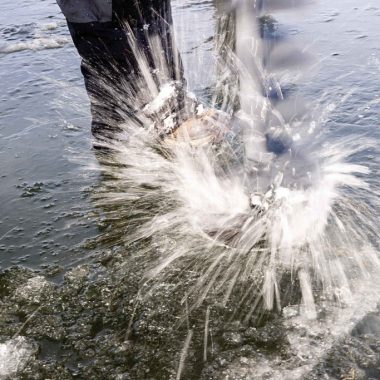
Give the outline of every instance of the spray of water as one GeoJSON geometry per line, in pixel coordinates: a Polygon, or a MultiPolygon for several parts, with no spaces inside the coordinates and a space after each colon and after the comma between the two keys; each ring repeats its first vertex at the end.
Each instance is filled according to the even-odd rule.
{"type": "Polygon", "coordinates": [[[285,94],[292,66],[282,45],[270,40],[273,18],[263,16],[263,11],[282,5],[273,1],[263,8],[263,4],[242,1],[235,4],[233,14],[238,20],[234,33],[221,27],[232,22],[224,15],[220,20],[220,30],[216,42],[218,56],[215,85],[208,104],[200,104],[187,90],[181,75],[181,62],[176,56],[174,69],[168,67],[161,40],[156,36],[148,36],[152,57],[147,57],[130,34],[130,43],[140,70],[133,82],[116,83],[104,73],[101,91],[117,99],[126,111],[120,115],[123,121],[111,138],[105,137],[98,144],[105,150],[99,152],[100,168],[105,178],[93,199],[110,220],[117,220],[114,233],[130,246],[140,243],[147,248],[137,251],[147,263],[146,281],[152,287],[181,266],[196,273],[195,279],[187,295],[192,300],[190,310],[198,307],[211,295],[226,306],[237,289],[242,295],[240,305],[245,304],[243,319],[248,320],[259,310],[279,310],[295,301],[288,298],[289,288],[297,290],[301,314],[308,319],[317,319],[322,302],[341,306],[349,304],[358,282],[379,273],[380,263],[376,249],[378,237],[371,202],[375,197],[368,183],[369,168],[356,160],[359,153],[372,147],[371,140],[352,136],[336,139],[324,128],[330,112],[339,105],[326,104],[323,98],[308,104],[309,112],[296,116],[298,110],[284,112],[289,99],[285,94]]]}

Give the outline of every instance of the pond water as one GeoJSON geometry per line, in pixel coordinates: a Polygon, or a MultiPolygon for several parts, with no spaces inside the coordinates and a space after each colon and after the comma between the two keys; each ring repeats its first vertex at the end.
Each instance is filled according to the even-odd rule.
{"type": "MultiPolygon", "coordinates": [[[[86,190],[97,182],[96,176],[83,172],[82,167],[83,162],[73,162],[73,157],[83,152],[87,153],[91,148],[89,103],[83,88],[83,82],[79,67],[80,61],[71,40],[64,19],[55,1],[37,1],[1,2],[0,57],[0,70],[2,89],[0,115],[1,204],[0,229],[0,264],[3,268],[20,263],[32,267],[54,263],[70,266],[78,261],[86,261],[91,253],[82,246],[86,240],[99,234],[97,222],[87,217],[92,207],[88,199],[86,190]]],[[[187,54],[194,47],[197,53],[189,53],[190,61],[202,50],[209,54],[210,43],[204,43],[213,33],[213,8],[211,2],[187,2],[183,4],[174,4],[174,14],[184,18],[185,26],[180,32],[186,42],[184,48],[187,54]],[[195,21],[198,26],[199,35],[191,32],[195,21]]]]}
{"type": "MultiPolygon", "coordinates": [[[[2,88],[0,107],[0,158],[1,166],[0,263],[3,268],[19,263],[33,267],[55,262],[68,267],[78,261],[86,261],[93,252],[84,248],[86,241],[100,233],[96,219],[90,217],[92,206],[88,196],[92,186],[96,186],[97,176],[83,170],[83,166],[75,157],[91,149],[89,106],[79,68],[79,59],[71,40],[63,17],[54,1],[4,1],[0,4],[0,72],[2,88]]],[[[298,40],[318,58],[316,68],[300,88],[300,97],[313,96],[317,98],[326,92],[335,96],[338,104],[341,97],[352,91],[352,95],[333,113],[328,126],[343,134],[353,129],[362,129],[364,134],[378,137],[380,73],[379,30],[380,10],[375,1],[356,2],[339,0],[332,3],[321,0],[314,6],[299,13],[285,12],[275,15],[284,32],[298,40]]],[[[182,55],[190,88],[199,94],[206,92],[212,81],[213,59],[213,36],[215,32],[215,4],[211,1],[177,1],[172,4],[178,42],[182,55]]],[[[378,171],[377,165],[371,161],[372,170],[378,171]]]]}
{"type": "MultiPolygon", "coordinates": [[[[366,348],[365,344],[378,353],[379,331],[378,284],[363,282],[346,307],[320,311],[317,321],[299,319],[293,305],[285,308],[279,318],[250,328],[231,322],[234,308],[222,308],[216,300],[194,312],[190,319],[195,327],[173,329],[177,313],[187,311],[187,285],[197,277],[189,269],[178,283],[178,294],[169,280],[155,287],[145,303],[140,303],[137,288],[142,270],[132,266],[139,260],[132,257],[126,266],[124,255],[115,250],[115,258],[109,257],[100,241],[109,246],[106,213],[97,207],[92,196],[103,182],[99,171],[89,169],[97,162],[91,141],[89,104],[79,67],[80,61],[69,35],[65,21],[54,0],[2,0],[0,6],[0,150],[0,270],[19,265],[39,270],[52,265],[60,265],[60,273],[72,268],[60,288],[47,283],[44,278],[19,268],[3,274],[0,292],[7,302],[1,327],[2,335],[10,339],[0,346],[0,357],[8,358],[22,349],[39,358],[41,374],[46,361],[65,359],[63,372],[73,376],[82,375],[88,378],[104,378],[108,367],[115,371],[110,378],[146,378],[151,369],[166,375],[178,368],[177,379],[186,358],[193,364],[194,372],[188,368],[185,377],[206,379],[233,378],[239,379],[270,378],[278,379],[297,378],[313,370],[310,379],[320,379],[317,364],[332,346],[331,359],[322,360],[325,379],[331,366],[358,364],[362,378],[378,378],[380,359],[366,348]],[[14,336],[15,331],[38,341],[41,349],[37,352],[33,343],[14,336]],[[120,331],[127,336],[112,360],[108,360],[110,351],[121,342],[120,331]],[[365,351],[363,360],[344,356],[348,344],[359,357],[365,351]],[[47,323],[53,329],[40,333],[44,314],[51,317],[47,323]],[[47,294],[45,309],[35,308],[41,293],[47,294]],[[12,311],[17,303],[26,307],[26,312],[12,311]],[[344,344],[338,339],[349,334],[356,323],[353,333],[344,344]],[[127,368],[125,377],[116,377],[118,362],[118,371],[127,368]],[[202,355],[208,355],[211,364],[202,363],[202,355]],[[112,292],[112,308],[106,299],[112,292]],[[281,351],[282,347],[291,347],[291,352],[281,351]],[[222,362],[228,363],[228,370],[224,371],[222,362]],[[62,308],[59,318],[55,315],[58,308],[62,308]],[[355,341],[362,334],[371,336],[355,341]],[[288,364],[281,359],[290,356],[288,364]]],[[[368,166],[370,174],[361,174],[370,187],[370,198],[361,200],[371,207],[377,223],[380,191],[379,183],[380,57],[380,6],[377,0],[356,1],[352,0],[319,0],[311,7],[274,13],[277,34],[289,39],[312,57],[312,64],[291,73],[293,79],[302,71],[302,77],[293,91],[295,106],[309,104],[307,114],[315,116],[322,110],[329,111],[323,127],[334,140],[356,135],[358,145],[370,138],[372,147],[350,156],[351,163],[368,166]],[[313,100],[322,107],[312,108],[313,100]]],[[[172,5],[176,38],[183,62],[188,86],[200,99],[207,101],[215,79],[215,38],[219,1],[173,0],[172,5]]],[[[356,378],[356,366],[351,372],[345,372],[346,379],[356,378]]],[[[299,281],[309,283],[305,272],[299,281]]],[[[160,238],[153,244],[160,249],[160,238]]],[[[237,305],[242,306],[241,299],[235,298],[237,305]]],[[[122,227],[114,233],[124,234],[122,227]]],[[[368,240],[379,234],[375,231],[368,240]]]]}

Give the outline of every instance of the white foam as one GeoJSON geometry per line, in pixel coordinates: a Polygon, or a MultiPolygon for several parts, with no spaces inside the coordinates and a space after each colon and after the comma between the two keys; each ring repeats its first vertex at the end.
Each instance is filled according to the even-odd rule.
{"type": "Polygon", "coordinates": [[[4,43],[0,45],[0,54],[8,54],[26,50],[37,51],[39,50],[60,48],[71,42],[71,38],[64,36],[58,36],[56,37],[41,37],[37,38],[27,41],[8,43],[4,43]]]}
{"type": "Polygon", "coordinates": [[[54,22],[49,23],[43,24],[40,26],[41,30],[48,31],[55,30],[63,23],[54,22]]]}
{"type": "Polygon", "coordinates": [[[20,336],[9,340],[4,343],[0,344],[0,380],[4,380],[10,378],[15,378],[18,371],[22,371],[31,357],[33,353],[33,348],[31,344],[27,342],[26,338],[20,336]]]}

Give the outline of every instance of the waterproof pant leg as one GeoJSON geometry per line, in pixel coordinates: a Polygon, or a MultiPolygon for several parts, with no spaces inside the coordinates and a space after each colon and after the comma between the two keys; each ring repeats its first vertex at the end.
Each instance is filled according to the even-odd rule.
{"type": "MultiPolygon", "coordinates": [[[[91,101],[92,125],[92,132],[96,138],[110,137],[126,117],[132,116],[133,110],[127,108],[130,102],[124,102],[123,85],[133,86],[133,81],[139,74],[139,68],[126,34],[131,30],[138,44],[138,48],[144,51],[152,70],[155,69],[148,42],[149,35],[159,35],[165,54],[168,66],[172,72],[170,73],[173,78],[177,75],[174,71],[174,61],[180,61],[174,58],[174,54],[178,54],[173,47],[171,32],[172,18],[169,0],[112,0],[112,20],[107,21],[106,17],[100,18],[100,21],[78,22],[84,20],[73,17],[68,19],[68,25],[75,45],[82,58],[81,68],[87,91],[91,101]]],[[[91,8],[93,3],[89,2],[87,6],[91,8]]],[[[98,4],[103,0],[96,0],[98,4]]],[[[82,3],[73,1],[73,4],[82,3]]]]}

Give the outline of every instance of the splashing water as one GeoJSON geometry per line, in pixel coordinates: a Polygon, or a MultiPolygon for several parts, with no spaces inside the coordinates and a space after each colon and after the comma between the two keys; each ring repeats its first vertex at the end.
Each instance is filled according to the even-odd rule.
{"type": "Polygon", "coordinates": [[[318,99],[307,107],[308,112],[295,116],[301,107],[290,113],[284,105],[290,100],[285,91],[292,83],[290,74],[294,68],[290,63],[288,52],[281,43],[270,39],[273,20],[264,13],[283,4],[273,1],[264,6],[243,1],[237,4],[230,16],[223,14],[219,24],[230,25],[229,16],[237,19],[234,33],[222,28],[215,42],[218,53],[215,84],[209,104],[201,104],[190,94],[183,95],[180,61],[176,56],[174,69],[167,67],[160,40],[154,36],[149,37],[155,70],[151,70],[149,60],[131,35],[130,40],[140,71],[132,86],[129,82],[115,83],[107,77],[102,84],[102,91],[118,98],[127,111],[121,116],[124,121],[113,138],[106,138],[99,144],[108,151],[99,154],[104,182],[93,198],[109,219],[121,221],[114,226],[121,229],[124,242],[129,245],[141,243],[147,247],[139,252],[148,266],[146,280],[152,287],[183,265],[197,274],[188,295],[192,300],[191,309],[199,307],[210,295],[226,306],[230,301],[236,310],[244,304],[243,320],[248,321],[254,314],[263,310],[279,310],[297,301],[302,317],[315,320],[327,303],[341,307],[350,305],[357,284],[379,274],[380,263],[376,247],[378,239],[373,205],[376,197],[368,183],[369,169],[355,159],[359,153],[372,148],[373,142],[366,138],[355,136],[340,137],[338,141],[323,127],[335,106],[318,99]],[[243,295],[239,304],[232,302],[234,291],[243,295]]]}

